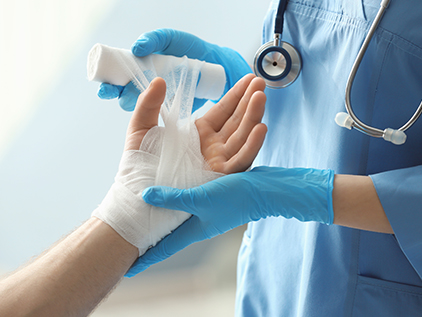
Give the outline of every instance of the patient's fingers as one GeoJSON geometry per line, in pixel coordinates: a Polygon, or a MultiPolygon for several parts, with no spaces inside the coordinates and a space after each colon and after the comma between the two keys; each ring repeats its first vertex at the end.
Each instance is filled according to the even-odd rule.
{"type": "Polygon", "coordinates": [[[166,89],[166,82],[161,78],[155,78],[150,84],[150,86],[138,98],[136,106],[129,124],[127,132],[125,150],[138,150],[144,136],[149,129],[157,125],[161,105],[164,101],[166,89]]]}
{"type": "Polygon", "coordinates": [[[139,97],[132,117],[129,126],[135,130],[145,129],[149,129],[154,126],[158,124],[158,117],[161,105],[163,103],[165,96],[166,86],[165,81],[161,78],[155,78],[150,84],[146,91],[142,93],[139,97]]]}
{"type": "Polygon", "coordinates": [[[225,145],[225,149],[229,159],[232,157],[240,150],[247,140],[253,128],[261,122],[265,109],[266,95],[261,91],[256,91],[252,96],[249,103],[245,114],[242,119],[240,124],[235,132],[230,136],[225,145]]]}
{"type": "Polygon", "coordinates": [[[219,131],[223,127],[226,122],[233,114],[246,91],[250,83],[255,77],[253,74],[248,74],[238,81],[232,89],[214,106],[201,118],[197,120],[204,120],[215,131],[219,131]]]}
{"type": "Polygon", "coordinates": [[[211,168],[215,171],[225,173],[230,173],[242,171],[249,167],[252,163],[262,144],[266,133],[266,126],[260,124],[265,108],[266,97],[263,91],[265,88],[265,83],[262,79],[256,78],[253,74],[243,78],[222,100],[223,102],[218,104],[209,110],[207,120],[203,120],[205,116],[197,120],[196,123],[201,140],[201,151],[211,168]],[[230,115],[222,110],[230,109],[234,112],[230,115]]]}
{"type": "Polygon", "coordinates": [[[239,126],[242,121],[251,99],[253,94],[258,91],[264,92],[263,91],[265,88],[265,82],[260,78],[254,78],[250,83],[246,91],[240,101],[231,117],[229,118],[221,129],[220,132],[223,138],[223,139],[227,140],[237,130],[239,126]]]}
{"type": "Polygon", "coordinates": [[[228,160],[224,167],[224,173],[233,173],[245,171],[246,169],[250,167],[253,161],[257,155],[264,141],[267,130],[266,124],[260,123],[253,128],[246,142],[239,151],[238,153],[228,160]]]}

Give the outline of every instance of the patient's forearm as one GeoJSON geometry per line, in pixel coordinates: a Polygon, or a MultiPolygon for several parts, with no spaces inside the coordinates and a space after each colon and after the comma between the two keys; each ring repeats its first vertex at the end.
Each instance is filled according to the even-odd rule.
{"type": "Polygon", "coordinates": [[[116,285],[136,259],[138,255],[138,249],[125,240],[106,224],[94,217],[93,217],[62,241],[29,265],[18,271],[0,282],[0,316],[12,316],[34,315],[41,316],[88,315],[116,285]]]}

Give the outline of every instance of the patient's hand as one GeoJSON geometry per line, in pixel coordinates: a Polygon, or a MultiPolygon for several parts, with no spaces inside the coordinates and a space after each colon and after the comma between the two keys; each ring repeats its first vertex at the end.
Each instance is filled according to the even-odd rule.
{"type": "Polygon", "coordinates": [[[264,111],[266,97],[263,91],[265,88],[265,81],[250,74],[241,79],[225,96],[202,117],[195,122],[200,136],[201,144],[201,152],[210,166],[214,171],[227,174],[231,173],[244,171],[251,165],[262,145],[268,128],[261,121],[264,111]]]}
{"type": "MultiPolygon", "coordinates": [[[[263,92],[265,85],[263,80],[249,74],[244,77],[214,106],[202,117],[195,122],[199,133],[202,153],[205,159],[214,171],[227,174],[246,170],[251,165],[259,150],[264,140],[267,129],[265,125],[260,123],[263,115],[266,98],[263,92]]],[[[125,146],[125,150],[139,150],[143,138],[149,129],[157,125],[161,105],[165,97],[166,85],[164,79],[156,78],[151,83],[148,89],[139,96],[136,107],[128,127],[125,146]]]]}

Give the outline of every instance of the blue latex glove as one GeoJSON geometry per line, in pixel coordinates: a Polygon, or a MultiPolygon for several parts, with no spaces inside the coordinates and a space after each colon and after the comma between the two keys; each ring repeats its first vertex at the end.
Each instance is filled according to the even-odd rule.
{"type": "MultiPolygon", "coordinates": [[[[225,69],[227,81],[224,94],[241,78],[248,73],[251,73],[251,69],[244,59],[234,50],[208,43],[191,34],[171,29],[159,29],[142,34],[132,46],[132,53],[140,57],[155,53],[179,57],[186,56],[192,59],[196,59],[208,62],[222,65],[225,69]]],[[[129,84],[125,87],[112,85],[104,83],[101,84],[98,92],[98,96],[103,99],[108,99],[119,98],[119,104],[124,110],[131,111],[134,109],[139,92],[133,84],[129,84]]],[[[201,99],[194,99],[193,112],[201,107],[207,100],[201,99]]]]}
{"type": "Polygon", "coordinates": [[[315,221],[327,224],[333,224],[332,192],[333,188],[334,172],[330,170],[324,170],[297,168],[289,169],[274,167],[258,167],[248,172],[227,175],[198,187],[190,189],[182,190],[159,186],[147,188],[143,193],[143,198],[146,202],[155,206],[185,211],[194,215],[173,232],[139,258],[125,276],[133,276],[147,268],[151,265],[167,258],[191,244],[205,239],[209,239],[246,223],[272,216],[276,217],[295,218],[301,221],[315,221]]]}

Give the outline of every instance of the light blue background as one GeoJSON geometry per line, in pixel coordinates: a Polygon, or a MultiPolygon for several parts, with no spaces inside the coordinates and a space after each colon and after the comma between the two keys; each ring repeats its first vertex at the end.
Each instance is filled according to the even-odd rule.
{"type": "MultiPolygon", "coordinates": [[[[117,47],[130,48],[132,43],[142,32],[161,27],[169,27],[193,33],[211,42],[237,49],[250,63],[261,40],[261,25],[268,3],[259,1],[221,0],[209,2],[188,0],[180,1],[132,1],[115,2],[113,9],[105,16],[96,31],[87,30],[88,37],[83,40],[80,50],[73,56],[69,65],[56,82],[51,82],[51,89],[40,104],[35,105],[36,112],[27,124],[22,124],[19,133],[0,160],[0,268],[4,271],[12,270],[24,263],[31,257],[38,254],[82,223],[102,200],[113,181],[122,152],[126,128],[130,115],[119,108],[116,101],[103,101],[96,97],[97,84],[86,81],[86,57],[90,48],[98,42],[117,47]]],[[[194,258],[184,255],[169,266],[173,268],[195,262],[194,258]]],[[[34,50],[43,50],[41,43],[30,48],[34,50]]],[[[198,251],[191,251],[193,257],[198,258],[198,251]]],[[[196,250],[205,252],[203,247],[195,246],[196,250]]],[[[25,95],[25,86],[20,92],[25,95]]],[[[11,106],[2,103],[1,107],[11,106]]]]}

